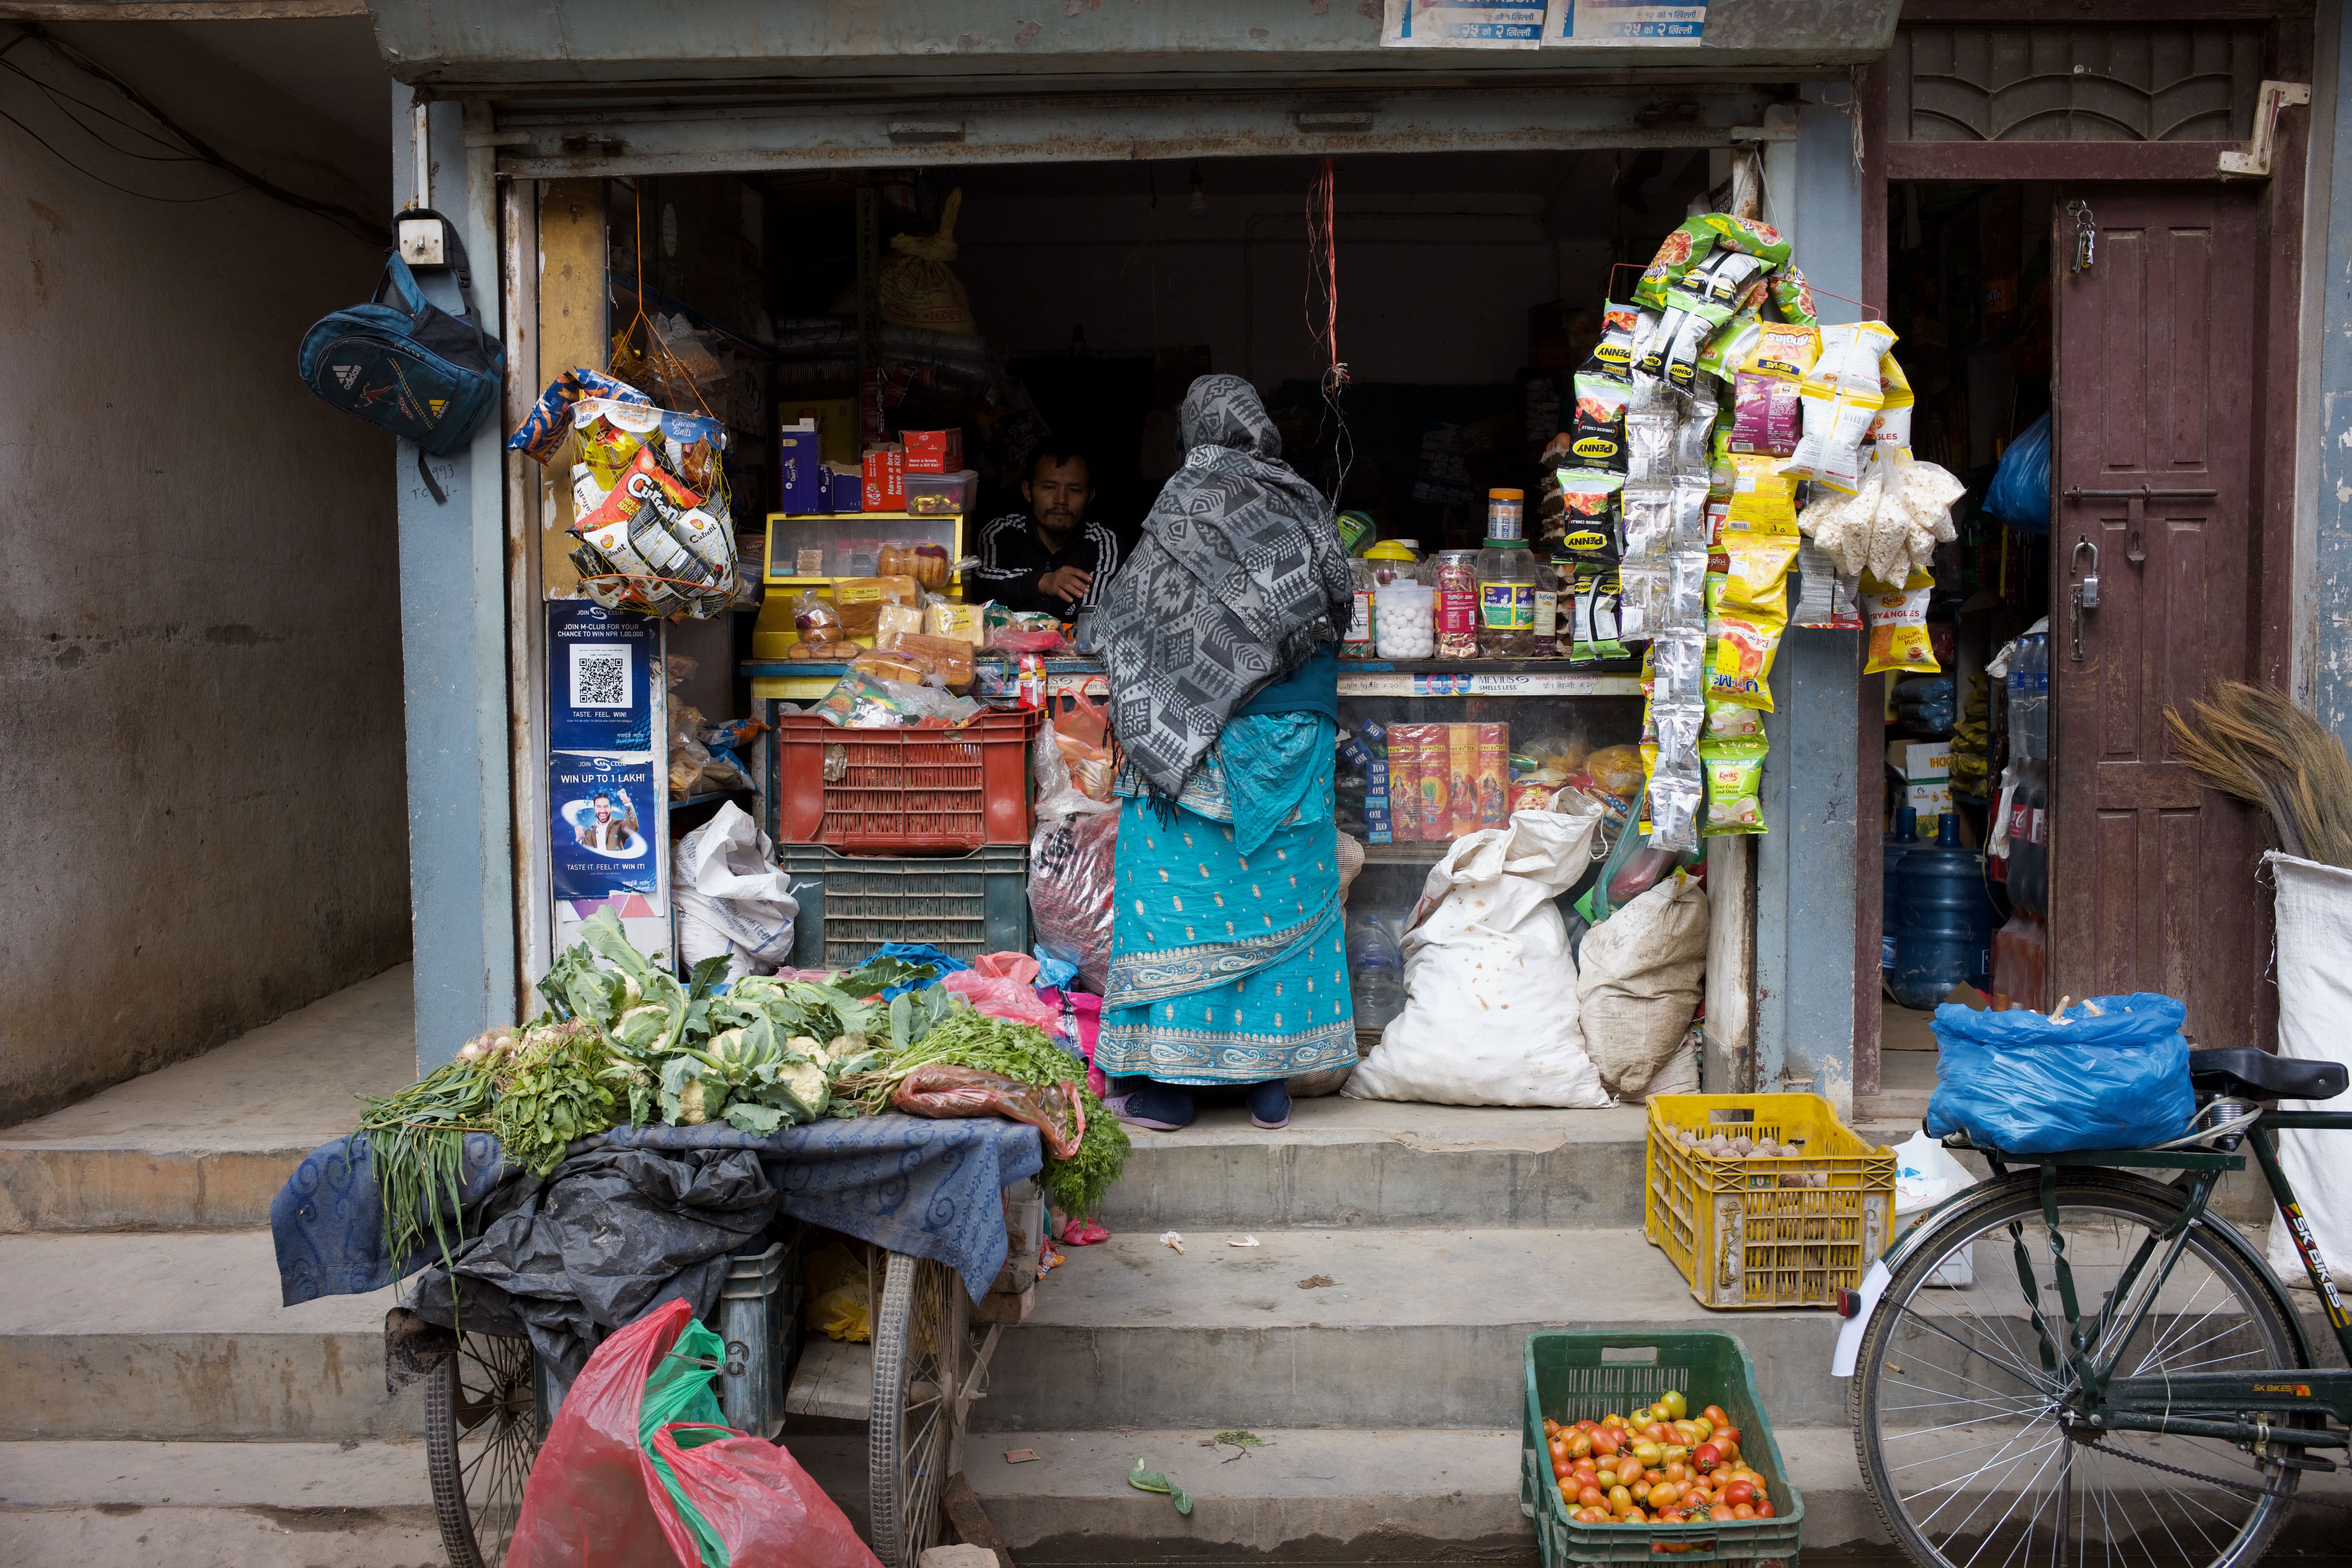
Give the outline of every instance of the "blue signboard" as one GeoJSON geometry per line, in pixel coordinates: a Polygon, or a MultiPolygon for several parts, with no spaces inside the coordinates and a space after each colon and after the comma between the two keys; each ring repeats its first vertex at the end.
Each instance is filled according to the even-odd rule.
{"type": "Polygon", "coordinates": [[[653,750],[652,672],[659,644],[659,623],[633,613],[610,611],[584,599],[549,603],[548,668],[549,749],[553,752],[645,752],[653,750]]]}

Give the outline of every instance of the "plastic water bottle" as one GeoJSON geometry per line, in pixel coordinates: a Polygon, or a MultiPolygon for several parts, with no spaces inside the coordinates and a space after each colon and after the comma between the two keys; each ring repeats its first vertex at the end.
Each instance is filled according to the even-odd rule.
{"type": "Polygon", "coordinates": [[[1347,931],[1347,946],[1356,1027],[1360,1030],[1381,1029],[1402,1011],[1404,1000],[1401,952],[1387,921],[1375,914],[1351,919],[1347,931]]]}

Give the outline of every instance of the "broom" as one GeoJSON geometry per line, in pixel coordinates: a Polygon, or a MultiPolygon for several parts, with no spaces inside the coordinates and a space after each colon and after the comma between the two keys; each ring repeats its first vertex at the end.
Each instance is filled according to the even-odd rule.
{"type": "Polygon", "coordinates": [[[2289,855],[2352,869],[2352,761],[2336,737],[2281,692],[2239,681],[2216,680],[2207,699],[2193,703],[2194,726],[2168,706],[2164,716],[2179,758],[2215,791],[2263,807],[2271,818],[2282,848],[2289,855]]]}

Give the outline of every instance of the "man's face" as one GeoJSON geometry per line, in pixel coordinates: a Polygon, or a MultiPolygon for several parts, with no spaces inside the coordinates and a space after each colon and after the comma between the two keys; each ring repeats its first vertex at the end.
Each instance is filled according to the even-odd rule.
{"type": "Polygon", "coordinates": [[[593,810],[596,820],[600,823],[609,822],[612,815],[611,802],[607,797],[598,796],[593,800],[593,810]]]}
{"type": "Polygon", "coordinates": [[[1075,458],[1064,462],[1045,461],[1036,466],[1030,479],[1024,483],[1024,494],[1031,504],[1033,518],[1047,531],[1058,535],[1073,531],[1082,523],[1092,493],[1087,466],[1083,458],[1075,458]]]}

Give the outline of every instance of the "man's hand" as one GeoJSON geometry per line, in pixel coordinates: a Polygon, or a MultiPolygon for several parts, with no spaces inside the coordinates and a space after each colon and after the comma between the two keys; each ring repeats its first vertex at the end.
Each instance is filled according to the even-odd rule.
{"type": "Polygon", "coordinates": [[[1083,598],[1091,587],[1093,574],[1074,565],[1060,568],[1044,574],[1038,579],[1038,589],[1041,594],[1075,604],[1083,598]]]}

